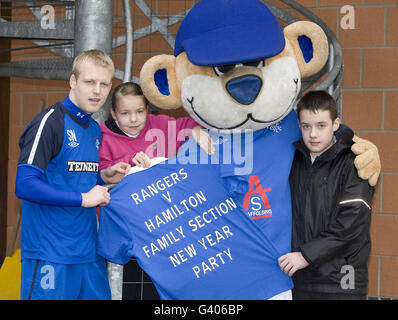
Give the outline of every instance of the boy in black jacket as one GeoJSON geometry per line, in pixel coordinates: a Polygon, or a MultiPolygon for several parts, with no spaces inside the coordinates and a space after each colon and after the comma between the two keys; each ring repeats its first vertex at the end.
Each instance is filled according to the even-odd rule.
{"type": "Polygon", "coordinates": [[[372,198],[374,190],[367,181],[359,178],[354,163],[354,155],[351,151],[353,132],[348,128],[335,134],[341,124],[337,114],[335,101],[328,93],[321,91],[313,91],[304,96],[298,104],[297,110],[302,137],[300,141],[295,142],[296,152],[290,175],[290,183],[292,194],[293,228],[292,233],[292,252],[278,258],[281,269],[287,274],[294,277],[293,299],[365,299],[368,279],[367,264],[370,252],[371,244],[369,231],[371,215],[372,198]]]}

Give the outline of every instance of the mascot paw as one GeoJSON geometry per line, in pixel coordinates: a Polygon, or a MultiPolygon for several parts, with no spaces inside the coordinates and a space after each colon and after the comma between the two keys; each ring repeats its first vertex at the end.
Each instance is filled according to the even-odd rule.
{"type": "Polygon", "coordinates": [[[358,171],[359,177],[363,179],[368,181],[371,186],[376,186],[381,169],[381,164],[380,159],[377,148],[374,144],[367,140],[354,136],[353,141],[355,142],[351,149],[356,156],[354,163],[358,171]]]}

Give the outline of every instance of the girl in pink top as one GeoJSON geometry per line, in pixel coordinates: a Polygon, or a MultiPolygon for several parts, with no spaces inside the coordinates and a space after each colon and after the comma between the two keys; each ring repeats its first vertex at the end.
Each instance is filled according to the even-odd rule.
{"type": "Polygon", "coordinates": [[[109,167],[116,163],[123,161],[133,166],[150,167],[150,158],[160,157],[164,157],[168,158],[174,156],[181,145],[186,139],[192,135],[195,140],[207,153],[211,153],[214,149],[212,140],[206,132],[200,130],[201,128],[195,121],[188,117],[175,119],[166,115],[160,115],[156,116],[148,113],[148,102],[144,96],[139,85],[131,82],[127,82],[116,87],[112,96],[112,105],[109,119],[101,123],[102,140],[99,152],[99,169],[101,170],[109,167]]]}
{"type": "MultiPolygon", "coordinates": [[[[199,145],[208,153],[212,153],[214,150],[213,142],[209,135],[200,129],[196,122],[190,118],[181,118],[177,119],[164,115],[156,116],[148,113],[148,103],[142,92],[141,88],[137,84],[131,83],[124,83],[115,88],[112,97],[112,105],[109,119],[101,123],[102,140],[99,152],[99,168],[104,169],[109,167],[116,163],[123,161],[133,166],[150,167],[151,158],[160,157],[171,157],[175,155],[177,150],[188,136],[192,135],[199,145]]],[[[127,274],[141,274],[141,268],[134,262],[125,265],[128,271],[127,274]]],[[[153,284],[147,283],[146,290],[156,292],[153,284]]],[[[98,208],[97,213],[99,217],[100,212],[98,208]]],[[[159,298],[155,296],[151,299],[159,298]]]]}

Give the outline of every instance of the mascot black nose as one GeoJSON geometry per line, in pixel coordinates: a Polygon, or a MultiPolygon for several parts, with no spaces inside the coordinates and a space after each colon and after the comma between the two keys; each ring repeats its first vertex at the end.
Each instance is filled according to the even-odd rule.
{"type": "Polygon", "coordinates": [[[248,75],[240,77],[231,80],[226,84],[226,88],[230,95],[237,101],[242,104],[248,105],[252,103],[256,98],[260,91],[262,86],[262,80],[258,77],[254,75],[248,75]]]}

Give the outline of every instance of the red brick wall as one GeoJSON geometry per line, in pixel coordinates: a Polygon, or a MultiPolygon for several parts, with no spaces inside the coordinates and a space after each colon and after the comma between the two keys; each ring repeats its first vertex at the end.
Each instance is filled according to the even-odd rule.
{"type": "MultiPolygon", "coordinates": [[[[382,164],[382,172],[376,190],[373,206],[371,233],[373,246],[369,267],[369,296],[398,298],[398,205],[396,201],[398,197],[398,76],[398,7],[397,0],[303,0],[299,2],[324,20],[337,36],[342,46],[345,71],[343,85],[343,122],[355,130],[356,134],[372,141],[378,146],[382,164]],[[340,8],[345,5],[354,6],[355,22],[355,29],[344,30],[340,25],[340,21],[345,14],[340,14],[340,8]]],[[[17,144],[19,137],[27,123],[43,108],[63,98],[68,91],[68,84],[64,81],[51,81],[11,78],[10,127],[8,182],[8,205],[7,238],[15,230],[16,214],[20,209],[20,201],[14,196],[14,184],[19,150],[17,144]]],[[[141,66],[152,54],[166,53],[172,54],[172,50],[158,32],[135,41],[134,46],[133,75],[138,77],[141,66]]],[[[147,1],[159,18],[190,8],[197,0],[153,0],[147,1]]],[[[13,51],[12,60],[44,58],[55,55],[43,49],[13,51]]],[[[114,37],[124,33],[122,1],[114,1],[114,37]]],[[[150,20],[144,16],[140,9],[131,1],[135,30],[150,24],[150,20]]],[[[124,70],[124,46],[113,50],[113,58],[117,68],[124,70]]],[[[25,10],[15,10],[13,14],[14,21],[33,19],[32,15],[25,10]]],[[[33,45],[29,41],[13,40],[12,48],[33,45]]],[[[274,0],[270,2],[283,8],[287,8],[282,2],[274,0]]],[[[57,18],[64,18],[62,9],[56,9],[57,18]]],[[[175,34],[179,24],[169,27],[170,33],[175,34]]],[[[288,8],[289,12],[302,19],[302,16],[294,10],[288,8]]],[[[174,114],[180,115],[185,113],[181,111],[174,114]]]]}

